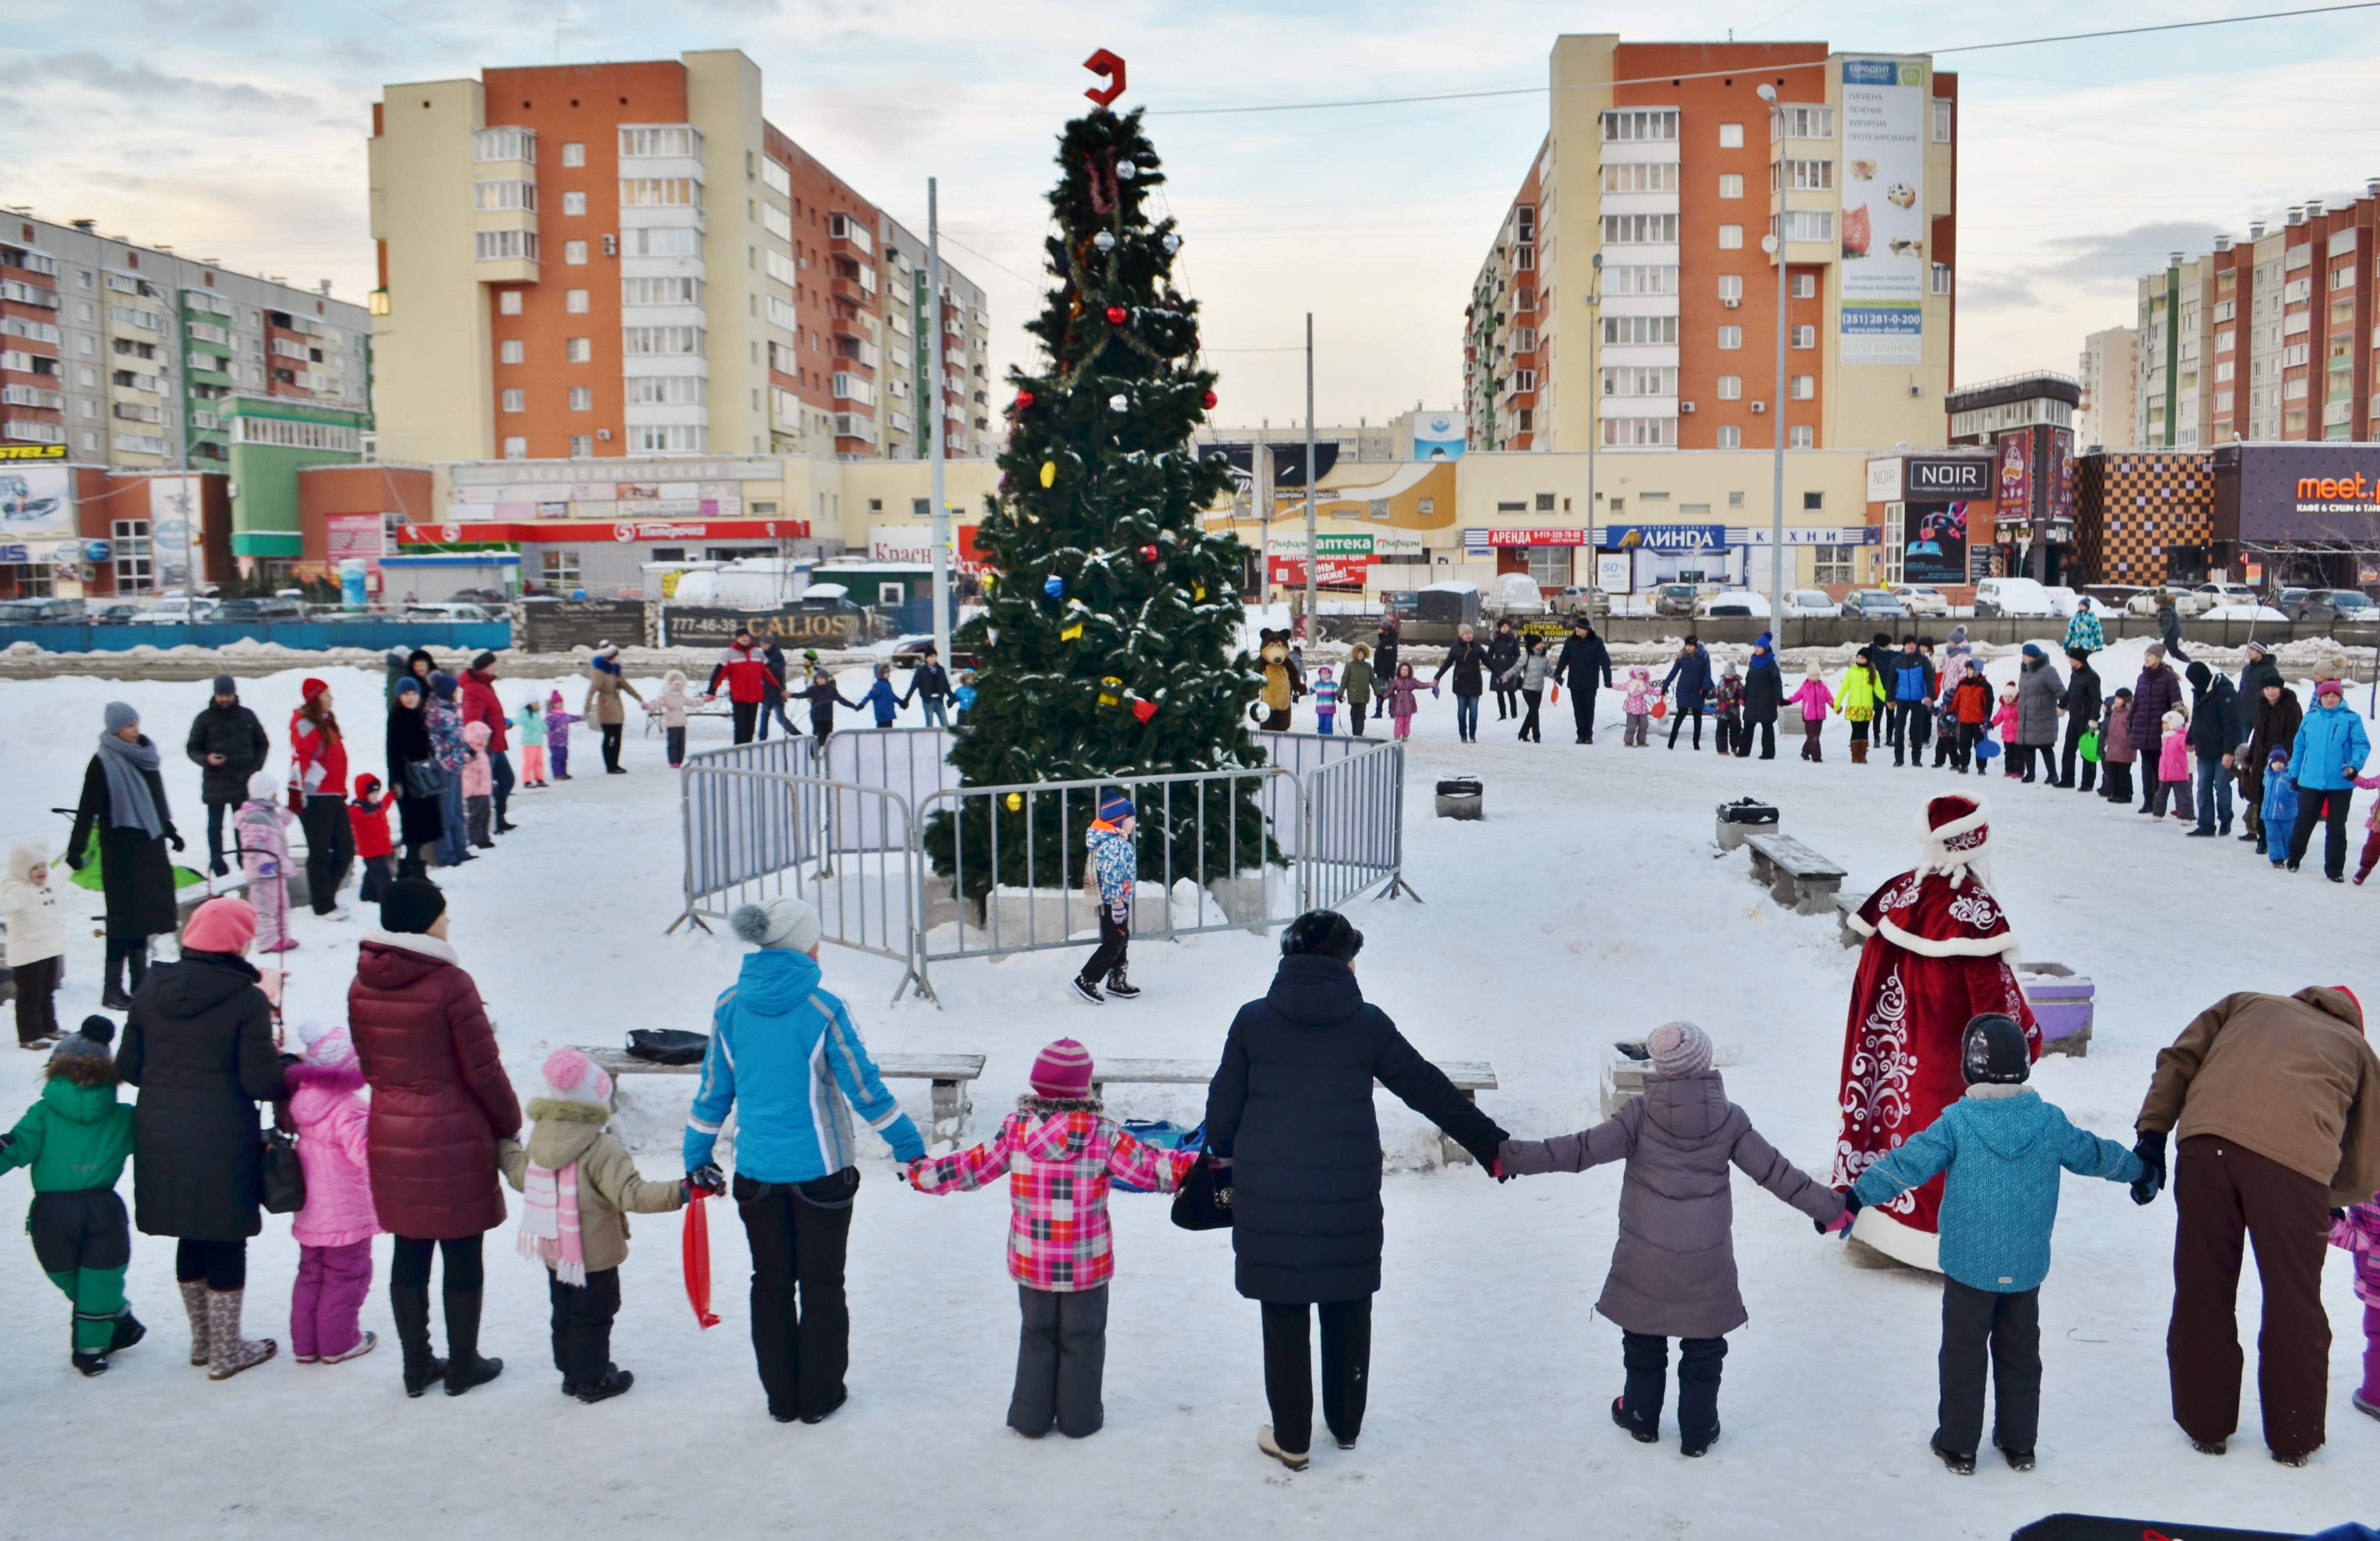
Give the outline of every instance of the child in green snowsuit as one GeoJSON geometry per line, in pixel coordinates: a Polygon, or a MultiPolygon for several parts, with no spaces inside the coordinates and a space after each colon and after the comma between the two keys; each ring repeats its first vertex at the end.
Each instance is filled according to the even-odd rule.
{"type": "Polygon", "coordinates": [[[117,1072],[109,1050],[115,1025],[107,1017],[93,1015],[53,1050],[41,1098],[0,1141],[0,1172],[29,1166],[34,1196],[26,1225],[39,1265],[72,1303],[71,1362],[87,1377],[107,1370],[109,1353],[134,1345],[146,1334],[126,1303],[124,1282],[130,1254],[130,1229],[125,1207],[115,1188],[132,1149],[133,1107],[116,1100],[117,1072]]]}

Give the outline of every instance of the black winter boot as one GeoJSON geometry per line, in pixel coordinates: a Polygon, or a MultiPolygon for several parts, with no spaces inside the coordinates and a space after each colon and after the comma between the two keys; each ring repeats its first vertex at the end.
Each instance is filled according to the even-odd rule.
{"type": "Polygon", "coordinates": [[[430,1304],[427,1286],[390,1285],[392,1310],[402,1352],[404,1385],[408,1398],[418,1398],[447,1374],[448,1363],[432,1354],[429,1326],[430,1304]]]}
{"type": "Polygon", "coordinates": [[[127,958],[111,948],[105,959],[105,978],[101,1003],[104,1009],[120,1012],[128,1011],[131,1003],[124,984],[127,958]]]}
{"type": "Polygon", "coordinates": [[[106,1352],[112,1354],[138,1344],[146,1336],[146,1327],[132,1315],[128,1305],[117,1317],[106,1352]]]}
{"type": "Polygon", "coordinates": [[[481,1357],[477,1350],[483,1296],[483,1290],[461,1291],[445,1289],[443,1301],[448,1337],[449,1359],[444,1379],[447,1395],[458,1397],[475,1387],[496,1379],[504,1370],[502,1359],[481,1357]]]}
{"type": "Polygon", "coordinates": [[[1137,999],[1142,993],[1139,988],[1130,984],[1123,968],[1119,967],[1109,974],[1104,983],[1106,992],[1110,997],[1128,1001],[1137,999]]]}

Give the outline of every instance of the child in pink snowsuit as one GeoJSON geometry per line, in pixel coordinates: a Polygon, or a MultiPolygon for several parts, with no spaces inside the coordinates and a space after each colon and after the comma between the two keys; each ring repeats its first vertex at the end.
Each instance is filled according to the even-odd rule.
{"type": "Polygon", "coordinates": [[[1647,746],[1651,703],[1659,697],[1651,683],[1648,670],[1642,665],[1630,668],[1622,703],[1624,720],[1623,746],[1647,746]]]}
{"type": "Polygon", "coordinates": [[[248,897],[258,916],[255,949],[259,953],[282,953],[299,945],[287,930],[287,845],[285,828],[297,817],[282,801],[283,783],[269,771],[259,770],[250,778],[248,799],[235,816],[235,836],[248,886],[248,897]]]}
{"type": "Polygon", "coordinates": [[[1395,677],[1380,685],[1379,692],[1392,722],[1393,737],[1402,740],[1410,738],[1411,722],[1416,709],[1415,696],[1421,687],[1410,663],[1400,661],[1395,677]]]}
{"type": "Polygon", "coordinates": [[[2162,721],[2165,732],[2159,755],[2158,785],[2152,801],[2151,817],[2162,817],[2167,814],[2168,798],[2172,800],[2171,817],[2178,819],[2187,817],[2185,810],[2191,800],[2191,752],[2187,740],[2187,715],[2178,708],[2165,712],[2162,721]]]}
{"type": "Polygon", "coordinates": [[[2022,773],[2013,758],[2005,753],[2006,747],[2013,743],[2013,736],[2018,728],[2017,690],[2012,684],[2002,687],[1999,697],[2000,705],[1990,724],[1999,734],[1998,740],[2003,751],[2004,778],[2021,779],[2022,773]]]}
{"type": "Polygon", "coordinates": [[[2365,1414],[2380,1419],[2380,1197],[2349,1207],[2342,1219],[2332,1222],[2330,1244],[2350,1251],[2353,1259],[2355,1293],[2363,1305],[2363,1329],[2366,1340],[2363,1356],[2362,1386],[2352,1394],[2352,1405],[2365,1414]]]}
{"type": "Polygon", "coordinates": [[[359,1311],[370,1293],[373,1270],[371,1239],[381,1232],[367,1170],[368,1102],[361,1094],[365,1080],[346,1030],[309,1020],[298,1027],[306,1062],[287,1071],[290,1118],[298,1129],[298,1154],[306,1182],[306,1204],[294,1217],[293,1232],[301,1251],[291,1306],[291,1343],[298,1364],[338,1363],[370,1352],[377,1335],[359,1329],[359,1311]]]}
{"type": "Polygon", "coordinates": [[[545,714],[547,753],[552,777],[555,782],[571,780],[567,770],[570,727],[584,718],[566,711],[562,694],[556,689],[551,693],[547,701],[545,714]]]}
{"type": "Polygon", "coordinates": [[[1823,762],[1820,737],[1825,720],[1833,703],[1833,694],[1824,681],[1818,665],[1815,662],[1808,665],[1804,681],[1788,699],[1801,707],[1806,738],[1801,752],[1802,758],[1815,762],[1823,762]]]}
{"type": "Polygon", "coordinates": [[[460,783],[470,843],[479,849],[493,849],[490,828],[493,787],[492,766],[486,749],[492,734],[486,722],[474,722],[466,724],[461,732],[467,747],[460,783]]]}

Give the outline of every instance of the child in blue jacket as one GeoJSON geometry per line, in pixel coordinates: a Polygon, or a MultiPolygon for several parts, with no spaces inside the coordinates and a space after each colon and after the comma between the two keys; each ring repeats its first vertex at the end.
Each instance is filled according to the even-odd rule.
{"type": "Polygon", "coordinates": [[[1991,1363],[1997,1402],[1993,1442],[2017,1472],[2033,1469],[2040,1410],[2039,1290],[2047,1271],[2062,1170],[2129,1183],[2142,1177],[2143,1162],[2130,1149],[2072,1127],[2062,1111],[2025,1086],[2031,1059],[2022,1027],[2004,1013],[1984,1013],[1968,1023],[1961,1050],[1966,1095],[1903,1146],[1869,1166],[1846,1198],[1850,1210],[1888,1200],[1948,1171],[1939,1216],[1939,1260],[1944,1278],[1939,1401],[1932,1450],[1954,1474],[1973,1474],[1982,1434],[1986,1357],[1991,1363]]]}
{"type": "Polygon", "coordinates": [[[889,663],[880,663],[875,666],[875,678],[870,687],[862,697],[858,706],[874,708],[875,726],[880,729],[892,727],[896,712],[904,703],[890,683],[891,667],[889,663]]]}
{"type": "Polygon", "coordinates": [[[2286,865],[2291,845],[2292,833],[2299,813],[2298,789],[2287,773],[2291,753],[2288,746],[2276,746],[2270,755],[2264,783],[2264,796],[2260,813],[2261,825],[2256,846],[2257,853],[2269,855],[2271,865],[2277,868],[2286,865]]]}

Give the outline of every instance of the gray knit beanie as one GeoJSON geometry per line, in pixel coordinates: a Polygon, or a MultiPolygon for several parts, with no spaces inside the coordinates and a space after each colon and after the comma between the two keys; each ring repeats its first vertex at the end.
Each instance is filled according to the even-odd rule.
{"type": "Polygon", "coordinates": [[[104,730],[109,734],[115,734],[140,721],[140,712],[130,705],[121,702],[111,702],[106,705],[103,711],[104,730]]]}
{"type": "Polygon", "coordinates": [[[217,696],[236,696],[237,692],[237,685],[235,677],[227,673],[219,673],[212,678],[212,693],[217,696]]]}
{"type": "Polygon", "coordinates": [[[1694,1075],[1711,1068],[1712,1046],[1706,1035],[1695,1025],[1685,1022],[1673,1022],[1656,1028],[1645,1042],[1655,1071],[1665,1077],[1681,1078],[1694,1075]]]}

